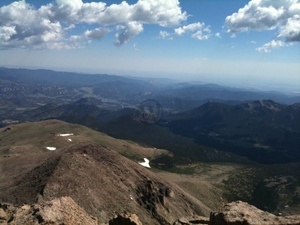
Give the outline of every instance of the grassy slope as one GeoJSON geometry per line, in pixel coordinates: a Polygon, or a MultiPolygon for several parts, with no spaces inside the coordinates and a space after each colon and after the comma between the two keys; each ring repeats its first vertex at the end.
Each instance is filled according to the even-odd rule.
{"type": "Polygon", "coordinates": [[[147,157],[151,159],[159,156],[163,154],[170,154],[165,150],[149,148],[140,146],[134,142],[116,139],[109,136],[103,133],[98,132],[77,124],[72,124],[56,120],[48,120],[46,121],[20,124],[11,126],[9,126],[10,130],[5,131],[6,127],[0,129],[0,155],[18,154],[27,152],[29,154],[45,151],[47,146],[52,146],[57,148],[57,149],[81,142],[89,142],[100,143],[128,157],[137,159],[140,158],[147,157]],[[63,137],[57,135],[63,133],[73,133],[73,136],[63,137]],[[72,143],[67,139],[72,139],[72,143]]]}
{"type": "Polygon", "coordinates": [[[213,210],[218,210],[227,200],[222,197],[225,195],[225,190],[223,182],[225,180],[239,168],[243,167],[236,164],[219,164],[195,163],[189,165],[183,166],[179,166],[172,168],[169,172],[163,171],[158,171],[158,174],[164,178],[169,180],[178,185],[180,188],[194,196],[196,198],[201,200],[209,207],[213,210]]]}
{"type": "MultiPolygon", "coordinates": [[[[34,169],[29,165],[37,163],[35,162],[31,163],[32,159],[31,155],[43,152],[50,154],[51,152],[45,149],[49,146],[57,147],[57,152],[61,148],[81,142],[95,142],[114,150],[136,161],[140,160],[144,157],[151,159],[161,156],[163,154],[171,155],[168,151],[164,150],[145,147],[133,142],[113,138],[107,135],[76,124],[72,124],[56,120],[49,120],[40,122],[27,123],[9,126],[11,130],[3,131],[8,127],[0,129],[0,164],[2,160],[13,160],[16,162],[12,165],[18,166],[18,155],[28,155],[28,165],[23,165],[22,169],[29,170],[34,169]],[[61,133],[74,133],[74,136],[64,137],[57,136],[61,133]],[[71,138],[72,142],[67,141],[71,138]]],[[[221,187],[212,182],[210,181],[218,178],[225,167],[218,168],[218,165],[210,166],[207,163],[194,166],[182,166],[172,169],[168,172],[155,169],[151,169],[164,179],[175,183],[185,192],[197,201],[201,201],[205,200],[205,204],[211,209],[216,210],[221,204],[220,198],[222,195],[221,187]],[[205,174],[205,177],[199,174],[205,174]]],[[[2,173],[2,167],[0,166],[0,181],[2,180],[1,177],[8,173],[2,173]]]]}
{"type": "Polygon", "coordinates": [[[273,213],[280,213],[284,215],[300,214],[300,164],[298,163],[271,165],[256,165],[252,164],[244,165],[229,163],[196,163],[183,166],[176,166],[166,171],[157,172],[163,177],[175,183],[188,193],[199,199],[212,209],[216,210],[225,202],[240,200],[248,202],[263,210],[273,213]]]}

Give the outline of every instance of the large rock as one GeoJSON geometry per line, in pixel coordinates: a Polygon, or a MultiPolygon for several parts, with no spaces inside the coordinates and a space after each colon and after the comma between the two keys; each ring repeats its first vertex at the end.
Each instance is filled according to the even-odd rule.
{"type": "Polygon", "coordinates": [[[29,205],[24,205],[20,207],[16,207],[10,204],[0,204],[0,224],[23,225],[29,224],[32,225],[62,225],[60,224],[69,225],[79,225],[83,224],[88,225],[98,225],[97,219],[89,215],[80,207],[69,197],[62,197],[57,199],[39,204],[29,205]]]}
{"type": "Polygon", "coordinates": [[[109,221],[109,225],[142,225],[142,224],[139,219],[137,215],[136,214],[124,213],[119,215],[115,218],[114,218],[109,221]]]}
{"type": "Polygon", "coordinates": [[[210,220],[209,224],[212,225],[300,225],[300,216],[290,216],[286,217],[276,216],[270,213],[261,210],[247,203],[240,201],[230,203],[226,204],[219,212],[215,212],[210,214],[210,220]]]}
{"type": "Polygon", "coordinates": [[[173,225],[198,225],[209,224],[209,218],[201,216],[196,216],[194,215],[193,217],[185,218],[186,217],[178,219],[173,225]]]}

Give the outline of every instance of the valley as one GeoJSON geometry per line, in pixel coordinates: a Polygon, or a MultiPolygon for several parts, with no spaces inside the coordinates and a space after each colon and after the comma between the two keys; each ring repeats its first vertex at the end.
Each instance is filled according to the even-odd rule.
{"type": "Polygon", "coordinates": [[[125,209],[138,214],[143,224],[170,224],[181,216],[195,212],[199,215],[208,217],[211,211],[216,211],[226,203],[239,200],[247,202],[265,211],[286,216],[300,213],[300,106],[300,96],[269,92],[251,91],[214,85],[179,83],[162,80],[137,79],[106,75],[92,75],[67,73],[43,70],[32,70],[0,68],[0,201],[13,203],[17,205],[30,204],[44,200],[50,201],[59,196],[71,196],[73,200],[99,221],[105,223],[114,216],[115,211],[120,212],[125,209]],[[164,113],[154,123],[141,120],[138,113],[145,113],[155,117],[155,111],[151,106],[145,109],[139,105],[149,99],[159,103],[164,113]],[[143,162],[144,158],[149,159],[151,168],[143,168],[139,163],[143,162]],[[169,188],[175,192],[177,197],[173,199],[164,191],[169,188]],[[30,195],[24,196],[21,190],[26,190],[30,195]],[[102,202],[107,198],[111,205],[102,202]],[[124,170],[128,174],[123,177],[124,170]],[[96,190],[101,187],[103,192],[96,190]]]}
{"type": "Polygon", "coordinates": [[[194,158],[201,161],[234,162],[256,162],[264,164],[289,163],[300,161],[299,149],[300,123],[300,96],[283,94],[271,92],[258,92],[212,85],[179,84],[157,79],[153,81],[106,75],[92,75],[67,73],[44,70],[31,70],[2,68],[0,81],[3,85],[0,91],[2,111],[0,109],[0,126],[5,126],[11,123],[18,123],[51,119],[59,119],[65,121],[84,125],[93,129],[121,139],[127,139],[155,147],[168,149],[180,157],[194,158]],[[151,126],[140,121],[138,117],[139,104],[148,99],[153,99],[161,105],[163,113],[159,121],[151,126]]]}

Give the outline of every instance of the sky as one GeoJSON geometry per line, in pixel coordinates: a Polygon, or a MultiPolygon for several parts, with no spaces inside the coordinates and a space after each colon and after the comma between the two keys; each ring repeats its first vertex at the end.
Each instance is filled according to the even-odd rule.
{"type": "Polygon", "coordinates": [[[24,68],[38,68],[87,73],[103,73],[117,75],[172,78],[177,80],[196,81],[206,83],[215,83],[230,86],[294,92],[300,93],[300,0],[134,0],[109,0],[103,1],[91,0],[87,1],[79,0],[28,0],[16,1],[0,0],[0,66],[24,68]]]}

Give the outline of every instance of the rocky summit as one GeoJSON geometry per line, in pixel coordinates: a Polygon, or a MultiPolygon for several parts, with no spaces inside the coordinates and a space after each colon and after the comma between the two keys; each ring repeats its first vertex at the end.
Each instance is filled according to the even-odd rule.
{"type": "Polygon", "coordinates": [[[63,224],[68,225],[97,225],[98,223],[97,218],[91,216],[87,214],[85,210],[80,207],[74,202],[72,198],[68,197],[62,197],[46,202],[42,202],[38,204],[28,205],[27,204],[17,207],[11,204],[0,204],[0,224],[23,225],[50,225],[48,224],[55,225],[63,224]]]}
{"type": "MultiPolygon", "coordinates": [[[[141,222],[137,214],[127,213],[129,212],[121,213],[109,220],[108,223],[100,223],[97,218],[90,215],[83,209],[75,203],[71,197],[62,197],[49,201],[42,201],[42,202],[30,205],[15,206],[11,204],[0,204],[0,224],[9,225],[7,224],[16,225],[62,225],[60,224],[69,225],[139,225],[148,224],[141,222]]],[[[182,217],[178,219],[173,223],[164,222],[159,224],[188,225],[259,225],[300,225],[300,216],[286,216],[288,217],[277,216],[263,211],[245,202],[237,201],[225,205],[217,212],[212,212],[209,218],[194,215],[189,217],[182,217]]]]}
{"type": "Polygon", "coordinates": [[[261,210],[245,202],[239,201],[234,202],[227,204],[217,212],[211,213],[210,218],[209,225],[245,225],[243,224],[250,225],[300,225],[300,215],[283,217],[284,216],[276,216],[270,213],[261,210]]]}

